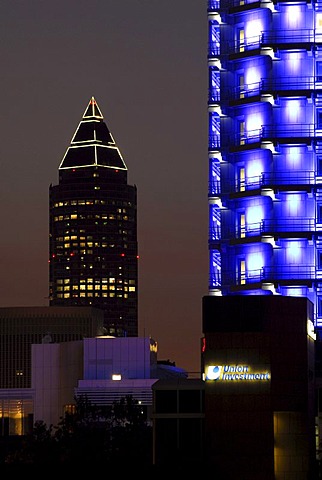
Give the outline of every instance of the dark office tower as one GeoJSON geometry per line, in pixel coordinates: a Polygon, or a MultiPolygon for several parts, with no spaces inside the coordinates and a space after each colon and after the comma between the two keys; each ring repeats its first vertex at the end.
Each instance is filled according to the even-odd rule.
{"type": "Polygon", "coordinates": [[[314,320],[317,327],[322,327],[322,1],[300,1],[208,0],[208,24],[209,28],[208,59],[209,81],[209,207],[210,295],[278,295],[308,298],[314,305],[314,320]]]}
{"type": "Polygon", "coordinates": [[[93,306],[104,310],[104,323],[107,334],[120,337],[127,336],[138,336],[138,255],[137,232],[137,193],[136,186],[128,185],[127,180],[128,171],[119,149],[105,122],[96,100],[92,97],[78,126],[59,167],[59,184],[50,187],[50,306],[93,306]]]}

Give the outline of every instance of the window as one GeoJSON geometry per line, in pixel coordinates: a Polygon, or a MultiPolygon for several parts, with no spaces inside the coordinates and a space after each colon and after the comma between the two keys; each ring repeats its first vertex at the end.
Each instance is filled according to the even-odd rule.
{"type": "Polygon", "coordinates": [[[318,129],[322,129],[322,110],[321,108],[317,108],[316,111],[316,125],[318,129]]]}
{"type": "Polygon", "coordinates": [[[322,28],[322,15],[321,13],[317,13],[316,16],[316,26],[315,24],[316,29],[321,30],[322,28]]]}
{"type": "Polygon", "coordinates": [[[240,285],[245,284],[246,282],[246,263],[244,259],[240,259],[239,257],[238,262],[237,281],[240,285]]]}
{"type": "Polygon", "coordinates": [[[239,50],[239,52],[243,52],[245,47],[245,34],[243,26],[242,28],[238,28],[237,33],[237,41],[238,45],[237,46],[239,50]]]}
{"type": "Polygon", "coordinates": [[[238,88],[239,98],[244,98],[245,94],[245,87],[244,74],[242,73],[237,75],[238,88]]]}
{"type": "Polygon", "coordinates": [[[316,64],[316,77],[317,75],[316,80],[318,82],[322,82],[322,61],[317,61],[316,64]]]}
{"type": "Polygon", "coordinates": [[[245,191],[245,167],[243,166],[237,166],[237,191],[245,191]]]}
{"type": "Polygon", "coordinates": [[[317,223],[322,223],[322,204],[318,204],[317,207],[317,223]]]}
{"type": "Polygon", "coordinates": [[[240,120],[238,121],[238,125],[239,135],[240,145],[244,145],[245,143],[246,136],[245,135],[245,122],[244,120],[240,120]]]}
{"type": "Polygon", "coordinates": [[[317,155],[317,175],[322,175],[322,155],[317,155]]]}
{"type": "Polygon", "coordinates": [[[237,233],[240,238],[244,238],[246,235],[246,224],[245,213],[239,212],[238,213],[238,231],[237,233]]]}

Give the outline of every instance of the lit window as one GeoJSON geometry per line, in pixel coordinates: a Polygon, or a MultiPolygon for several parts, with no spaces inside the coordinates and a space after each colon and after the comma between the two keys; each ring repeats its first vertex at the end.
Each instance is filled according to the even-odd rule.
{"type": "Polygon", "coordinates": [[[317,13],[316,16],[316,28],[318,29],[322,29],[322,15],[321,13],[317,13]]]}

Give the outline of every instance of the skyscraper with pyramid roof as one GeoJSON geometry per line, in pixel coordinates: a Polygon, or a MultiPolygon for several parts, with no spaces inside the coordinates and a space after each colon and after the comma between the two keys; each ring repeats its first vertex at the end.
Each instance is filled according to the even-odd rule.
{"type": "Polygon", "coordinates": [[[50,306],[94,306],[104,310],[104,324],[108,335],[121,336],[138,336],[138,254],[137,231],[137,187],[127,183],[127,167],[94,97],[92,97],[59,166],[59,185],[50,185],[49,192],[49,234],[49,252],[50,306]]]}

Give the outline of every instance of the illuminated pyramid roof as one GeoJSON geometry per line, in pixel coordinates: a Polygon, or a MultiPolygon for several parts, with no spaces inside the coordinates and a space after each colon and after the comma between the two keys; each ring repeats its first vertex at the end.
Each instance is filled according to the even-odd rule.
{"type": "Polygon", "coordinates": [[[116,169],[127,170],[125,163],[112,135],[109,130],[105,122],[102,114],[94,97],[92,97],[78,126],[75,132],[70,145],[65,154],[59,167],[60,170],[67,169],[71,169],[98,166],[116,169]]]}

